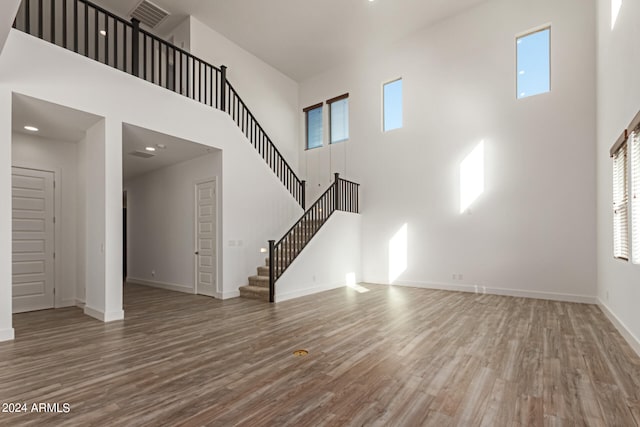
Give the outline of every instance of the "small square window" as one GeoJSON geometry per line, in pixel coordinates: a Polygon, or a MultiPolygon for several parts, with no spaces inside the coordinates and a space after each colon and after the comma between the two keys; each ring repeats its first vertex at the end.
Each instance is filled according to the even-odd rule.
{"type": "Polygon", "coordinates": [[[517,97],[518,99],[548,92],[550,91],[550,28],[546,28],[517,38],[517,97]]]}
{"type": "Polygon", "coordinates": [[[348,94],[345,94],[327,101],[329,108],[330,138],[330,142],[331,144],[345,141],[349,139],[349,103],[348,94]]]}
{"type": "Polygon", "coordinates": [[[306,118],[306,148],[309,149],[317,148],[322,146],[323,137],[322,128],[323,119],[322,114],[322,103],[306,108],[304,110],[306,118]]]}
{"type": "Polygon", "coordinates": [[[403,124],[402,93],[402,78],[384,84],[383,89],[383,128],[385,132],[396,129],[402,128],[403,124]]]}

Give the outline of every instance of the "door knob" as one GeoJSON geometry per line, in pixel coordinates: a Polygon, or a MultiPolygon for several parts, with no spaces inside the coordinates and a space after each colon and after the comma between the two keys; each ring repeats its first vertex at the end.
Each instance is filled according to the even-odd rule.
{"type": "Polygon", "coordinates": [[[198,255],[199,255],[199,251],[196,251],[195,254],[198,255]]]}

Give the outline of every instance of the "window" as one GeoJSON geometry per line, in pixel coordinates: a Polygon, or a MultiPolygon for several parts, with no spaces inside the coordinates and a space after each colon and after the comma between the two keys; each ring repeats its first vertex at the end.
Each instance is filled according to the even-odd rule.
{"type": "Polygon", "coordinates": [[[611,0],[611,29],[612,31],[615,27],[616,22],[622,5],[622,0],[611,0]]]}
{"type": "Polygon", "coordinates": [[[631,124],[630,129],[633,129],[629,136],[629,140],[631,155],[631,217],[632,239],[632,262],[635,264],[640,264],[640,111],[631,124]]]}
{"type": "Polygon", "coordinates": [[[349,113],[348,94],[345,94],[327,101],[329,108],[330,144],[346,141],[349,139],[349,113]]]}
{"type": "Polygon", "coordinates": [[[517,38],[516,44],[517,54],[517,98],[519,99],[551,91],[550,90],[550,27],[543,29],[517,38]]]}
{"type": "Polygon", "coordinates": [[[628,199],[627,156],[627,141],[626,130],[611,149],[611,154],[613,159],[613,241],[614,257],[619,259],[628,260],[628,199]]]}
{"type": "Polygon", "coordinates": [[[309,149],[317,148],[322,146],[323,137],[322,128],[323,119],[322,114],[322,103],[305,108],[304,110],[306,118],[306,148],[309,149]]]}
{"type": "Polygon", "coordinates": [[[386,83],[383,87],[383,128],[385,132],[403,127],[402,95],[402,78],[386,83]]]}

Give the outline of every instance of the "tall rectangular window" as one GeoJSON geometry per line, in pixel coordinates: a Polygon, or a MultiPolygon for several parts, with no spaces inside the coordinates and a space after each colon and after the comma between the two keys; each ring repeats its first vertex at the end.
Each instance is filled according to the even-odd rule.
{"type": "Polygon", "coordinates": [[[519,99],[551,91],[550,90],[550,27],[516,38],[517,59],[517,98],[519,99]]]}
{"type": "Polygon", "coordinates": [[[628,202],[627,151],[626,134],[623,134],[611,150],[611,154],[613,158],[613,241],[614,257],[619,259],[628,260],[629,255],[628,222],[628,202]]]}
{"type": "Polygon", "coordinates": [[[322,146],[323,137],[322,128],[323,121],[322,112],[322,103],[305,108],[304,110],[306,125],[306,148],[309,149],[317,148],[322,146]]]}
{"type": "Polygon", "coordinates": [[[349,111],[348,94],[345,94],[327,101],[329,108],[330,138],[330,142],[331,144],[345,141],[349,139],[349,111]]]}
{"type": "Polygon", "coordinates": [[[383,89],[383,128],[385,132],[403,127],[402,91],[402,78],[384,84],[383,89]]]}
{"type": "Polygon", "coordinates": [[[631,154],[631,218],[632,240],[631,246],[632,248],[632,262],[635,264],[640,264],[640,112],[634,121],[639,123],[634,126],[629,139],[631,154]]]}

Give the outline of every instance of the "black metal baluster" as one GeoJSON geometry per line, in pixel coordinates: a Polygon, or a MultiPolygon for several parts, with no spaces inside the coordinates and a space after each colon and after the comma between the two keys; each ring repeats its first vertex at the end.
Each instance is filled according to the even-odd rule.
{"type": "Polygon", "coordinates": [[[177,72],[176,68],[177,64],[177,50],[174,48],[172,49],[173,53],[173,62],[172,66],[173,70],[173,88],[174,92],[178,92],[177,87],[177,72]]]}
{"type": "Polygon", "coordinates": [[[147,50],[148,38],[146,34],[143,34],[143,69],[144,79],[148,81],[149,80],[148,75],[148,63],[147,65],[148,59],[147,50]]]}
{"type": "Polygon", "coordinates": [[[122,71],[127,72],[128,59],[127,50],[127,40],[128,26],[123,23],[122,22],[123,32],[123,58],[122,56],[123,67],[122,71]]]}
{"type": "MultiPolygon", "coordinates": [[[[74,15],[74,51],[79,54],[79,31],[78,4],[78,0],[75,0],[74,3],[74,11],[73,9],[74,15]]],[[[30,2],[27,0],[27,4],[30,2]]]]}
{"type": "Polygon", "coordinates": [[[56,31],[55,14],[56,4],[55,0],[50,0],[51,6],[50,10],[51,16],[50,15],[51,27],[51,32],[50,30],[51,36],[51,43],[55,44],[56,40],[55,29],[56,31]]]}
{"type": "Polygon", "coordinates": [[[150,82],[155,83],[155,39],[152,37],[150,37],[151,43],[150,49],[151,51],[151,78],[150,82]]]}
{"type": "Polygon", "coordinates": [[[132,70],[134,76],[139,77],[140,72],[139,67],[139,59],[140,30],[139,26],[140,22],[136,18],[132,18],[131,22],[132,24],[132,70]]]}
{"type": "Polygon", "coordinates": [[[99,34],[100,36],[99,29],[99,14],[98,10],[94,9],[94,58],[92,59],[99,60],[99,34]]]}
{"type": "Polygon", "coordinates": [[[67,48],[67,17],[68,12],[67,9],[67,0],[63,0],[62,5],[62,23],[63,35],[62,33],[63,39],[63,48],[67,48]]]}
{"type": "Polygon", "coordinates": [[[118,64],[119,54],[118,49],[119,45],[118,40],[118,20],[114,18],[114,23],[113,25],[114,29],[113,34],[114,32],[114,68],[118,69],[118,64]]]}
{"type": "Polygon", "coordinates": [[[25,32],[29,34],[31,34],[31,18],[30,5],[31,1],[29,0],[25,0],[25,32]]]}
{"type": "Polygon", "coordinates": [[[111,35],[109,21],[110,17],[107,15],[105,15],[104,22],[104,29],[105,33],[104,38],[104,62],[106,65],[110,65],[110,52],[109,39],[111,35]]]}
{"type": "Polygon", "coordinates": [[[43,23],[44,17],[43,4],[43,0],[38,0],[38,37],[42,39],[43,37],[43,23]]]}

